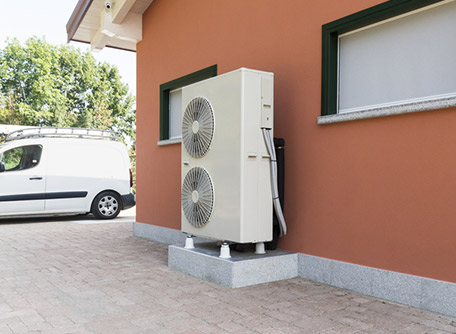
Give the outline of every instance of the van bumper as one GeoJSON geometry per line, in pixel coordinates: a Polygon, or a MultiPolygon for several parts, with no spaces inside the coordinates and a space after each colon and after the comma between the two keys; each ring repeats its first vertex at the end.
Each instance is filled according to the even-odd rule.
{"type": "Polygon", "coordinates": [[[124,195],[122,195],[123,210],[128,209],[134,206],[135,206],[136,202],[135,195],[131,193],[130,194],[124,195]]]}

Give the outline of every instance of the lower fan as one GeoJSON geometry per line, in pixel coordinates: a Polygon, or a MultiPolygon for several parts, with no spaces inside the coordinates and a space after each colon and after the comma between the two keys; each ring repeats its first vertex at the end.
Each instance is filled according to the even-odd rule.
{"type": "Polygon", "coordinates": [[[210,176],[206,169],[199,167],[194,167],[188,171],[184,179],[181,192],[182,206],[185,215],[188,221],[195,227],[202,227],[208,223],[212,214],[214,206],[214,187],[210,176]]]}

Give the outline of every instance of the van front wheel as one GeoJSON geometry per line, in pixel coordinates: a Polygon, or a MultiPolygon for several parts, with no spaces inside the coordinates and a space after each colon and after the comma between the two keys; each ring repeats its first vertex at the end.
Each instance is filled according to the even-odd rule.
{"type": "Polygon", "coordinates": [[[102,219],[112,219],[118,216],[121,210],[121,200],[119,195],[111,191],[106,191],[101,193],[96,196],[92,205],[92,212],[97,218],[102,219]]]}

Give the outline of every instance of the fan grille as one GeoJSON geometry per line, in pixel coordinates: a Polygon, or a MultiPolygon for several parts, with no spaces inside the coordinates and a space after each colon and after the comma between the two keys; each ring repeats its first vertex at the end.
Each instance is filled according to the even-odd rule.
{"type": "Polygon", "coordinates": [[[181,196],[183,211],[188,221],[195,227],[201,227],[207,224],[212,214],[214,205],[214,190],[212,181],[208,172],[203,167],[192,167],[186,175],[183,182],[181,196]]]}
{"type": "Polygon", "coordinates": [[[182,136],[184,145],[188,153],[193,157],[198,158],[204,156],[209,149],[212,142],[214,131],[214,114],[213,109],[209,101],[203,97],[196,97],[189,102],[184,112],[182,124],[182,136]]]}

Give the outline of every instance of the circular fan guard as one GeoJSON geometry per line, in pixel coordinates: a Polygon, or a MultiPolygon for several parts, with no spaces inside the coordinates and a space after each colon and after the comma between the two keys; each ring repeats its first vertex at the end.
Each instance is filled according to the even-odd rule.
{"type": "Polygon", "coordinates": [[[186,175],[183,182],[181,196],[183,211],[188,221],[195,227],[202,227],[208,223],[213,211],[214,203],[214,190],[212,181],[208,172],[203,167],[192,167],[186,175]]]}
{"type": "Polygon", "coordinates": [[[212,142],[214,131],[214,114],[213,109],[209,101],[203,97],[196,97],[189,102],[184,112],[182,124],[182,137],[184,145],[188,153],[193,157],[198,158],[204,156],[207,152],[212,142]]]}

